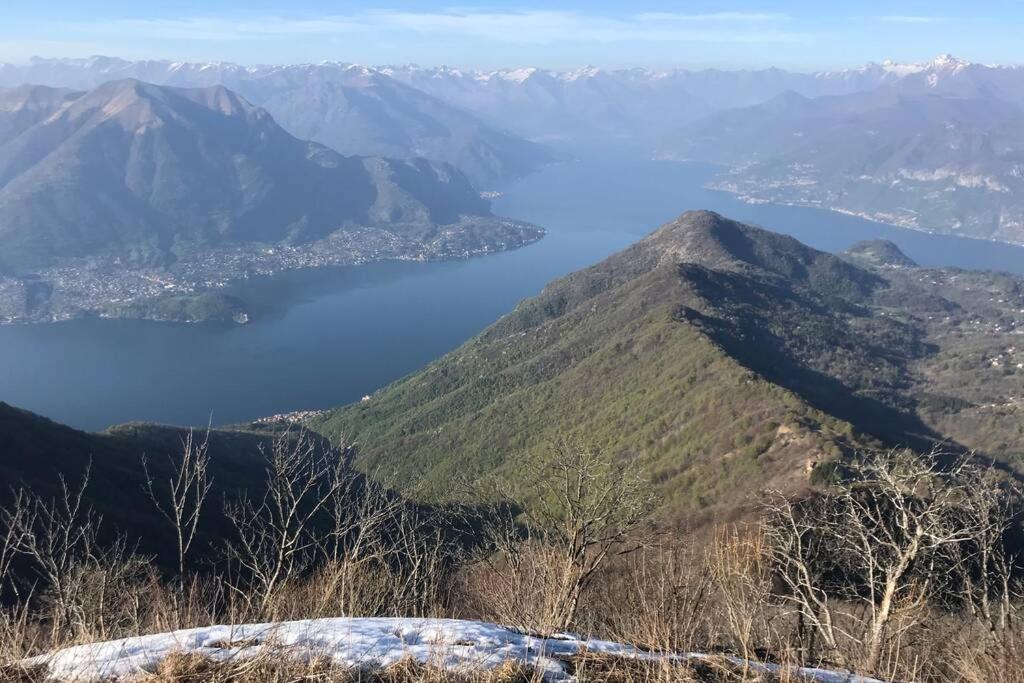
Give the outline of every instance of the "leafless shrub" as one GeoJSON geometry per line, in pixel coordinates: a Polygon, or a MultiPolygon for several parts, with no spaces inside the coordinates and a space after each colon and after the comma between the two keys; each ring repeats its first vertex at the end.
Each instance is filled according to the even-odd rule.
{"type": "Polygon", "coordinates": [[[703,646],[709,641],[709,625],[708,612],[712,606],[714,588],[709,565],[704,559],[702,550],[673,535],[666,534],[635,552],[610,558],[583,597],[583,607],[578,614],[576,630],[633,644],[649,650],[666,651],[683,651],[703,646]]]}
{"type": "Polygon", "coordinates": [[[301,432],[294,438],[288,434],[276,439],[266,454],[266,490],[261,499],[255,502],[245,494],[238,500],[226,503],[225,513],[236,531],[235,537],[226,547],[228,558],[235,566],[238,576],[232,588],[249,606],[258,610],[266,610],[272,602],[279,587],[310,568],[319,544],[314,531],[314,520],[323,515],[336,493],[345,486],[345,481],[337,476],[342,466],[330,457],[337,454],[323,451],[315,439],[305,432],[301,432]]]}
{"type": "Polygon", "coordinates": [[[11,567],[16,558],[23,550],[34,525],[32,505],[27,492],[23,489],[16,489],[12,491],[13,499],[7,507],[0,508],[0,598],[6,590],[10,590],[17,596],[19,587],[11,572],[11,567]]]}
{"type": "Polygon", "coordinates": [[[489,540],[496,553],[486,556],[487,576],[501,583],[491,593],[492,605],[504,620],[520,626],[549,632],[568,628],[575,620],[582,595],[611,553],[629,553],[639,547],[632,537],[649,510],[651,500],[646,484],[621,466],[615,464],[598,449],[571,442],[560,442],[555,446],[548,462],[539,468],[538,475],[528,488],[533,494],[533,502],[518,507],[525,510],[525,525],[520,527],[510,513],[498,515],[489,528],[489,540]]]}
{"type": "Polygon", "coordinates": [[[186,572],[186,560],[197,533],[204,503],[213,483],[208,471],[209,465],[208,446],[209,432],[201,443],[195,443],[193,433],[190,429],[182,444],[182,455],[180,460],[170,459],[170,477],[164,486],[158,486],[150,472],[145,457],[141,460],[145,476],[144,489],[157,511],[172,526],[177,546],[177,560],[178,576],[183,577],[186,572]]]}
{"type": "MultiPolygon", "coordinates": [[[[0,670],[20,681],[22,658],[68,644],[203,625],[334,616],[471,616],[548,634],[569,628],[655,650],[727,653],[685,665],[641,664],[585,654],[568,664],[578,679],[608,682],[794,680],[791,670],[770,676],[743,660],[810,663],[837,661],[848,668],[897,680],[1021,682],[1020,598],[1002,541],[1007,522],[1017,509],[1007,480],[965,461],[940,468],[933,459],[898,453],[850,464],[847,482],[806,501],[770,498],[763,526],[733,526],[696,541],[676,530],[655,535],[643,522],[650,502],[644,484],[594,449],[561,443],[545,466],[538,467],[525,514],[498,514],[486,528],[487,554],[467,556],[455,530],[469,526],[459,507],[412,505],[375,481],[386,478],[378,472],[366,477],[350,468],[351,450],[322,448],[307,435],[287,435],[267,452],[267,495],[228,503],[235,531],[226,572],[216,569],[165,579],[123,540],[100,540],[99,517],[84,503],[88,476],[48,501],[23,490],[0,516],[0,566],[30,570],[17,584],[5,573],[10,606],[0,610],[0,670]]],[[[342,669],[325,660],[293,661],[283,652],[224,664],[188,654],[170,659],[153,673],[154,681],[353,681],[515,683],[538,680],[539,672],[510,661],[495,671],[461,674],[410,660],[378,672],[342,669]]],[[[149,478],[148,490],[179,538],[178,569],[185,565],[208,486],[204,446],[185,441],[186,457],[165,483],[149,478]]]]}
{"type": "Polygon", "coordinates": [[[771,582],[771,567],[764,537],[759,529],[732,526],[718,529],[707,552],[707,560],[715,590],[715,604],[720,627],[744,660],[755,660],[757,647],[765,647],[775,640],[772,627],[771,582]]]}
{"type": "Polygon", "coordinates": [[[110,636],[124,627],[137,625],[141,584],[152,579],[148,560],[135,556],[123,538],[101,544],[98,537],[101,519],[83,500],[89,481],[88,467],[78,487],[72,490],[61,476],[61,495],[48,500],[26,492],[15,499],[24,512],[7,516],[15,530],[12,536],[17,539],[14,551],[28,562],[37,579],[32,586],[48,616],[51,643],[64,642],[67,638],[82,639],[110,636]]]}
{"type": "MultiPolygon", "coordinates": [[[[905,451],[895,451],[849,464],[849,481],[812,500],[797,503],[775,495],[766,506],[766,542],[774,569],[784,588],[777,594],[812,631],[830,657],[862,663],[865,670],[878,671],[884,655],[898,649],[905,634],[920,625],[930,604],[944,601],[952,594],[950,578],[967,576],[977,565],[984,546],[986,555],[982,575],[988,576],[1009,519],[993,512],[994,489],[978,488],[987,478],[966,458],[944,468],[937,453],[922,457],[905,451]]],[[[984,592],[987,597],[996,588],[986,579],[984,592]]]]}
{"type": "Polygon", "coordinates": [[[427,510],[411,505],[380,484],[351,469],[351,448],[324,449],[322,444],[303,432],[294,437],[288,434],[274,441],[268,456],[266,494],[257,503],[246,497],[228,504],[225,511],[235,530],[235,540],[227,545],[228,559],[233,568],[229,587],[250,617],[277,618],[312,608],[329,614],[420,614],[443,592],[455,549],[446,532],[454,523],[442,508],[427,510]],[[315,585],[306,580],[311,573],[321,580],[315,585]],[[316,585],[315,596],[307,590],[316,585]]]}

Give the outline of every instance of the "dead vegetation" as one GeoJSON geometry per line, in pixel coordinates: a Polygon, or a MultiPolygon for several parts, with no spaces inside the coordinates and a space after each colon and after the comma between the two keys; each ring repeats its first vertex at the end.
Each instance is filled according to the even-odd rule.
{"type": "MultiPolygon", "coordinates": [[[[792,666],[839,667],[893,681],[1024,682],[1024,634],[1018,620],[1021,598],[1005,536],[1017,513],[1017,494],[1006,479],[970,461],[895,452],[847,464],[842,482],[805,501],[767,495],[760,523],[720,527],[711,542],[696,546],[683,533],[653,533],[645,524],[648,496],[642,483],[596,450],[565,443],[554,450],[550,468],[538,469],[536,500],[524,515],[495,511],[480,534],[486,543],[472,547],[450,529],[466,525],[456,508],[418,508],[350,469],[350,450],[317,451],[303,438],[282,439],[266,457],[266,494],[223,503],[233,534],[223,540],[222,563],[197,570],[187,561],[198,517],[220,513],[207,496],[205,449],[189,441],[170,482],[146,481],[151,497],[176,538],[181,572],[165,575],[122,538],[111,544],[97,541],[101,522],[87,506],[88,474],[50,501],[21,490],[0,514],[0,567],[6,604],[0,613],[0,681],[43,681],[46,669],[22,664],[27,657],[75,644],[219,623],[233,624],[337,616],[428,616],[483,619],[543,635],[566,631],[628,643],[652,652],[707,652],[706,658],[649,662],[584,652],[565,663],[576,679],[609,682],[794,680],[792,666]],[[780,665],[779,673],[766,673],[760,663],[780,665]]],[[[469,675],[410,660],[375,671],[339,667],[326,657],[296,659],[286,653],[223,663],[189,652],[163,660],[149,680],[162,682],[335,681],[513,683],[538,680],[541,673],[515,661],[469,675]]]]}

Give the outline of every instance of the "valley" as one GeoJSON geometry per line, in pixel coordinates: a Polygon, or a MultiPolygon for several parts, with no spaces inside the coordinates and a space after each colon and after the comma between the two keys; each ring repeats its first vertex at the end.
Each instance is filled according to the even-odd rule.
{"type": "Polygon", "coordinates": [[[973,34],[977,58],[988,58],[1004,29],[960,10],[855,16],[848,7],[710,8],[508,7],[311,8],[302,0],[287,8],[181,9],[75,8],[44,42],[40,8],[3,12],[0,39],[0,631],[0,681],[203,683],[290,681],[402,683],[897,683],[1021,683],[1024,612],[1024,65],[924,55],[964,46],[952,33],[973,34]],[[68,57],[117,32],[123,56],[68,57]],[[900,60],[850,63],[885,44],[900,60]],[[25,56],[44,45],[55,57],[25,56]]]}
{"type": "Polygon", "coordinates": [[[547,229],[546,237],[524,248],[475,259],[441,262],[386,262],[349,267],[290,270],[271,276],[253,276],[217,291],[245,302],[251,316],[248,325],[179,325],[137,320],[72,319],[46,326],[0,326],[0,350],[12,361],[0,368],[0,381],[10,402],[78,427],[97,429],[130,420],[199,425],[237,423],[296,410],[323,409],[354,401],[419,368],[464,342],[554,279],[597,262],[636,241],[656,226],[687,209],[710,208],[737,219],[788,232],[810,246],[838,253],[860,240],[883,239],[893,241],[916,262],[928,266],[990,267],[1021,273],[1024,249],[994,243],[907,231],[820,210],[738,202],[732,195],[703,189],[719,170],[712,166],[667,162],[585,161],[560,164],[504,188],[504,197],[494,200],[494,212],[547,229]],[[47,383],[58,383],[68,390],[58,396],[46,390],[47,383]]]}

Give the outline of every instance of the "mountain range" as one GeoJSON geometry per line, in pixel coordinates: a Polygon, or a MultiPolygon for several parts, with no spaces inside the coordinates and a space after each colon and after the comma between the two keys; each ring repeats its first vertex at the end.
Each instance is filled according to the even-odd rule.
{"type": "Polygon", "coordinates": [[[663,156],[725,163],[731,169],[712,185],[750,200],[797,204],[835,209],[913,229],[1024,244],[1024,110],[1015,101],[994,96],[990,90],[952,94],[912,87],[908,82],[862,93],[813,99],[791,92],[755,106],[727,111],[683,127],[666,139],[663,156]]]}
{"type": "Polygon", "coordinates": [[[0,85],[39,84],[80,89],[123,77],[186,87],[223,85],[267,109],[287,131],[345,153],[426,158],[454,163],[481,189],[528,173],[557,158],[613,154],[707,161],[726,165],[729,171],[713,185],[753,201],[770,201],[824,207],[914,229],[1024,244],[1024,211],[1021,131],[1024,120],[1024,68],[976,64],[943,54],[930,62],[915,64],[882,63],[838,71],[803,73],[780,70],[601,69],[590,67],[566,71],[520,68],[487,71],[398,65],[374,67],[333,62],[285,66],[241,66],[236,64],[122,60],[103,56],[86,59],[34,59],[22,65],[0,64],[0,85]]]}
{"type": "MultiPolygon", "coordinates": [[[[459,256],[536,239],[538,229],[491,216],[489,206],[460,171],[442,162],[344,156],[325,146],[295,138],[277,125],[269,113],[224,87],[176,88],[129,80],[109,81],[85,93],[30,85],[0,92],[0,275],[64,283],[64,299],[107,288],[131,288],[128,269],[173,269],[169,288],[163,273],[161,288],[178,293],[241,275],[262,263],[265,269],[391,258],[459,256]],[[98,284],[88,273],[111,276],[98,284]]],[[[132,291],[98,292],[95,302],[68,302],[50,292],[40,314],[57,315],[52,309],[89,310],[108,300],[128,301],[132,291]]],[[[145,271],[136,279],[153,282],[155,276],[145,271]]]]}
{"type": "Polygon", "coordinates": [[[153,83],[186,87],[224,85],[265,108],[293,135],[331,145],[343,153],[396,155],[397,150],[410,154],[417,144],[429,149],[422,132],[462,117],[462,127],[483,126],[478,132],[487,140],[494,131],[480,121],[534,140],[595,143],[597,135],[633,139],[642,134],[644,143],[715,111],[757,105],[789,91],[809,98],[855,94],[894,84],[913,92],[940,92],[944,94],[985,93],[1019,103],[1024,97],[1024,68],[973,64],[947,54],[921,64],[871,63],[855,69],[803,73],[774,68],[757,70],[683,69],[602,69],[591,66],[563,71],[531,67],[483,70],[407,65],[367,66],[334,61],[315,64],[246,66],[220,62],[131,61],[108,57],[77,59],[34,58],[23,64],[0,64],[0,87],[30,84],[89,89],[109,80],[133,78],[153,83]],[[347,132],[332,122],[357,121],[363,128],[347,132]],[[421,133],[388,134],[411,127],[421,133]],[[374,144],[385,144],[384,149],[366,150],[374,144]],[[478,117],[474,125],[465,117],[478,117]]]}
{"type": "Polygon", "coordinates": [[[497,476],[513,487],[523,484],[555,440],[568,437],[606,448],[614,457],[627,460],[660,492],[662,514],[698,520],[735,514],[767,487],[796,491],[823,480],[844,453],[902,445],[976,450],[1018,469],[1024,449],[1020,412],[1024,407],[1024,349],[1018,349],[1024,324],[1024,280],[1004,274],[918,267],[889,242],[863,243],[838,256],[817,251],[792,239],[706,212],[691,212],[664,226],[631,247],[594,266],[557,280],[460,348],[364,400],[313,419],[310,426],[327,435],[343,434],[361,444],[361,466],[397,472],[399,480],[419,491],[445,491],[454,480],[497,476]]]}
{"type": "Polygon", "coordinates": [[[951,91],[963,88],[961,82],[980,82],[993,92],[1014,93],[1024,92],[1024,69],[971,64],[945,54],[930,62],[921,64],[873,63],[856,69],[805,73],[772,68],[757,70],[624,69],[612,70],[589,67],[567,71],[524,68],[486,71],[410,66],[379,67],[382,72],[453,104],[460,106],[532,139],[565,140],[593,145],[610,134],[613,139],[627,137],[648,147],[658,147],[659,136],[673,132],[683,124],[722,110],[757,105],[789,91],[810,98],[867,92],[889,84],[908,88],[951,91]]]}
{"type": "Polygon", "coordinates": [[[404,84],[375,69],[349,64],[333,64],[248,67],[226,63],[189,63],[162,61],[131,62],[112,58],[98,57],[82,60],[33,60],[27,65],[0,65],[0,86],[38,84],[89,90],[111,80],[134,79],[156,84],[190,88],[224,86],[270,112],[279,125],[298,138],[321,143],[345,155],[381,156],[405,159],[420,157],[450,163],[460,169],[482,190],[494,183],[522,176],[555,159],[550,150],[480,121],[478,117],[404,84]]]}

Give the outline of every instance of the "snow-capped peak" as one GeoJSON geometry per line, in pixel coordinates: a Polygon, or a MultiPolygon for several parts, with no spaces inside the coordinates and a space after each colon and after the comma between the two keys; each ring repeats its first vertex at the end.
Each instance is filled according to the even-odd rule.
{"type": "Polygon", "coordinates": [[[918,73],[926,69],[926,65],[910,63],[900,63],[890,59],[885,59],[880,66],[885,73],[892,74],[898,76],[903,76],[918,73]]]}
{"type": "Polygon", "coordinates": [[[956,71],[971,65],[970,62],[960,59],[948,53],[943,53],[930,62],[928,66],[937,70],[952,71],[956,71]]]}
{"type": "Polygon", "coordinates": [[[594,77],[600,74],[601,70],[596,67],[588,65],[584,67],[570,71],[565,72],[560,75],[561,80],[570,82],[594,77]]]}
{"type": "Polygon", "coordinates": [[[529,67],[500,72],[499,75],[504,80],[520,83],[524,82],[532,76],[537,73],[538,69],[534,67],[529,67]]]}

